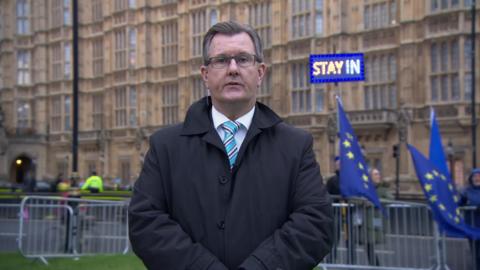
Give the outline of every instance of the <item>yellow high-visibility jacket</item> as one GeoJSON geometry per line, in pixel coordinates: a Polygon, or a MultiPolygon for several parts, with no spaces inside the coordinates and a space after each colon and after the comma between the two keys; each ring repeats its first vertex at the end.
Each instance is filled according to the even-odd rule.
{"type": "Polygon", "coordinates": [[[103,192],[103,181],[101,177],[96,175],[93,175],[89,177],[81,188],[82,190],[86,190],[90,188],[94,188],[98,189],[99,192],[103,192]]]}

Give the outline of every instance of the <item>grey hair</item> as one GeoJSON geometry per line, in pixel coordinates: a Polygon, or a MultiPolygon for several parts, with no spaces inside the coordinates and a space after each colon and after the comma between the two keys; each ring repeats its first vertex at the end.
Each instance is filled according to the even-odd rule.
{"type": "Polygon", "coordinates": [[[208,65],[209,57],[208,53],[210,48],[211,42],[216,34],[221,34],[231,36],[242,33],[247,33],[253,41],[255,49],[255,54],[259,62],[263,62],[263,48],[261,39],[257,32],[250,26],[233,21],[229,21],[225,22],[221,22],[217,23],[211,27],[205,35],[203,39],[203,61],[204,65],[208,65]]]}

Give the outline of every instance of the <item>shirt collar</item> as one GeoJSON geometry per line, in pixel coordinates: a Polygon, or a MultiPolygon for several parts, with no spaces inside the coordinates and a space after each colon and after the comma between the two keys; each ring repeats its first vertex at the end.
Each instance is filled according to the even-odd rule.
{"type": "MultiPolygon", "coordinates": [[[[212,111],[211,109],[212,118],[215,129],[218,129],[220,125],[227,121],[231,121],[230,119],[220,112],[212,105],[212,111]]],[[[255,106],[253,106],[253,108],[248,112],[242,116],[235,120],[235,121],[239,123],[248,130],[252,122],[253,117],[255,110],[255,106]]]]}

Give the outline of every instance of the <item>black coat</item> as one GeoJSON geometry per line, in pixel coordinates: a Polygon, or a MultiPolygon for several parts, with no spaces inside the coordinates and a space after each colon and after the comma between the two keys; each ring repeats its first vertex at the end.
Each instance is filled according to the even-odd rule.
{"type": "Polygon", "coordinates": [[[329,253],[333,239],[333,217],[330,199],[322,183],[321,174],[312,149],[312,137],[304,131],[284,124],[275,113],[258,102],[253,119],[232,171],[221,140],[212,123],[210,109],[203,98],[189,109],[184,123],[157,131],[150,137],[150,148],[146,156],[142,171],[135,185],[129,209],[130,240],[134,251],[149,269],[203,269],[215,270],[226,269],[273,269],[310,270],[329,253]]]}

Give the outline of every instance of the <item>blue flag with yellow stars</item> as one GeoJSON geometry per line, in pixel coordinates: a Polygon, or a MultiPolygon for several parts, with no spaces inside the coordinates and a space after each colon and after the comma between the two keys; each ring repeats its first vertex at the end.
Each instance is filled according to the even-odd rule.
{"type": "Polygon", "coordinates": [[[458,205],[459,197],[456,193],[450,180],[435,164],[420,153],[415,147],[408,145],[409,150],[415,167],[416,173],[426,197],[432,210],[433,215],[438,224],[439,224],[440,230],[450,236],[474,238],[476,239],[480,238],[480,230],[470,227],[465,223],[458,205]]]}
{"type": "Polygon", "coordinates": [[[358,141],[348,120],[338,97],[337,98],[339,133],[340,163],[340,170],[339,174],[340,178],[340,191],[344,197],[364,197],[370,201],[378,208],[383,209],[377,194],[375,186],[372,181],[369,172],[368,167],[362,154],[358,141]]]}
{"type": "Polygon", "coordinates": [[[429,159],[443,174],[451,179],[448,169],[444,151],[443,150],[442,140],[437,121],[436,122],[435,112],[432,107],[430,117],[431,129],[430,138],[429,155],[429,159]]]}
{"type": "Polygon", "coordinates": [[[453,188],[452,192],[454,196],[459,196],[459,194],[455,187],[454,183],[448,168],[442,143],[442,139],[437,121],[436,122],[435,112],[433,108],[431,110],[430,119],[431,127],[430,138],[429,155],[429,159],[431,162],[439,171],[441,173],[447,177],[448,184],[451,184],[453,188]]]}

